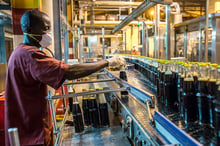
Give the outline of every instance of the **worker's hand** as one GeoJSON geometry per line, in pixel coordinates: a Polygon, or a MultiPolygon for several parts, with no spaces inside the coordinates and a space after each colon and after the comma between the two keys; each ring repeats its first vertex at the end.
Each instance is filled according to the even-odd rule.
{"type": "Polygon", "coordinates": [[[109,62],[109,66],[119,67],[120,68],[125,67],[126,63],[125,59],[123,57],[117,56],[115,56],[109,59],[106,60],[109,62]]]}

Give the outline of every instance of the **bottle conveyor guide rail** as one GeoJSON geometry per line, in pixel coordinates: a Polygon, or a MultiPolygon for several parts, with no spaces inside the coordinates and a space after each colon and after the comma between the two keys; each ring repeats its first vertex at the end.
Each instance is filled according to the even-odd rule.
{"type": "Polygon", "coordinates": [[[193,145],[201,145],[186,133],[173,124],[168,119],[158,112],[155,112],[153,115],[151,114],[155,107],[155,98],[153,94],[147,92],[137,88],[133,86],[127,82],[117,77],[107,70],[104,70],[104,75],[106,79],[101,79],[93,81],[66,83],[63,85],[80,84],[85,84],[89,83],[108,82],[109,84],[113,84],[118,86],[121,88],[116,88],[99,91],[89,91],[69,94],[61,95],[54,95],[54,97],[50,91],[46,98],[49,102],[52,115],[52,119],[54,127],[54,132],[56,136],[56,144],[54,145],[59,145],[60,139],[64,125],[66,116],[68,111],[68,106],[66,106],[64,118],[60,128],[57,127],[56,119],[55,110],[53,102],[54,99],[62,99],[72,97],[82,96],[87,95],[91,95],[103,93],[109,93],[127,91],[129,94],[129,101],[125,102],[116,96],[121,108],[122,114],[122,128],[126,134],[129,139],[136,144],[143,145],[159,145],[170,144],[193,145]]]}

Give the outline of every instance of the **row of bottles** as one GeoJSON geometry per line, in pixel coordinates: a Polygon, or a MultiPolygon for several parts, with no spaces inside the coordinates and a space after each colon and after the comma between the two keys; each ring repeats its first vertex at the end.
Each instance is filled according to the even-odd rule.
{"type": "Polygon", "coordinates": [[[154,59],[145,57],[140,57],[134,56],[130,57],[124,56],[127,62],[135,63],[135,68],[143,73],[148,79],[153,84],[157,87],[156,90],[157,97],[159,102],[163,105],[173,109],[179,111],[181,116],[185,123],[193,122],[197,122],[200,124],[209,125],[215,128],[218,138],[220,138],[220,74],[220,68],[217,64],[192,62],[187,63],[183,62],[171,61],[154,59]]]}
{"type": "MultiPolygon", "coordinates": [[[[81,111],[80,105],[78,101],[73,102],[72,108],[72,113],[74,121],[75,128],[75,132],[78,133],[82,132],[84,129],[84,125],[87,126],[91,126],[95,128],[97,128],[105,126],[109,126],[109,119],[107,102],[106,101],[105,96],[102,92],[102,94],[91,95],[85,96],[82,97],[82,109],[81,111]],[[84,122],[83,124],[83,120],[84,118],[84,122]]],[[[90,88],[89,91],[94,91],[96,90],[94,88],[90,88]]],[[[98,88],[97,90],[103,90],[103,88],[98,88]]],[[[84,89],[81,91],[85,92],[88,90],[84,89]]]]}

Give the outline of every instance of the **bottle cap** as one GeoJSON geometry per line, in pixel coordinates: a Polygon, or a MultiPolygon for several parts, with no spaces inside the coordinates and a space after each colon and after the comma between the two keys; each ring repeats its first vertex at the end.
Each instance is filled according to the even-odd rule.
{"type": "Polygon", "coordinates": [[[217,67],[219,65],[217,64],[210,64],[210,66],[217,67]]]}
{"type": "Polygon", "coordinates": [[[94,87],[92,86],[90,87],[88,88],[90,89],[94,89],[94,87]]]}
{"type": "Polygon", "coordinates": [[[192,64],[188,64],[187,68],[188,67],[192,67],[192,64]]]}

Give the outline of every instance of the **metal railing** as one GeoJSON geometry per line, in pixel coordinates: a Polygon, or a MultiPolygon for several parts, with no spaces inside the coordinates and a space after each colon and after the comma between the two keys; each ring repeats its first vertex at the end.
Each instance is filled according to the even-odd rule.
{"type": "Polygon", "coordinates": [[[105,93],[116,92],[127,91],[131,89],[129,87],[125,87],[113,89],[100,90],[96,91],[86,91],[77,93],[65,94],[64,90],[64,86],[67,85],[82,84],[91,83],[106,82],[115,81],[114,77],[109,79],[103,79],[92,81],[75,82],[71,83],[65,83],[62,85],[63,95],[52,95],[52,92],[50,91],[48,91],[48,96],[44,97],[48,100],[50,107],[51,113],[53,125],[54,135],[56,136],[56,140],[55,145],[59,145],[61,138],[61,134],[62,136],[63,129],[67,115],[69,110],[69,106],[68,105],[67,107],[65,102],[64,109],[65,112],[63,120],[59,129],[58,127],[56,119],[56,111],[55,109],[53,100],[59,99],[63,99],[68,98],[75,97],[75,98],[79,96],[91,95],[105,93]]]}

